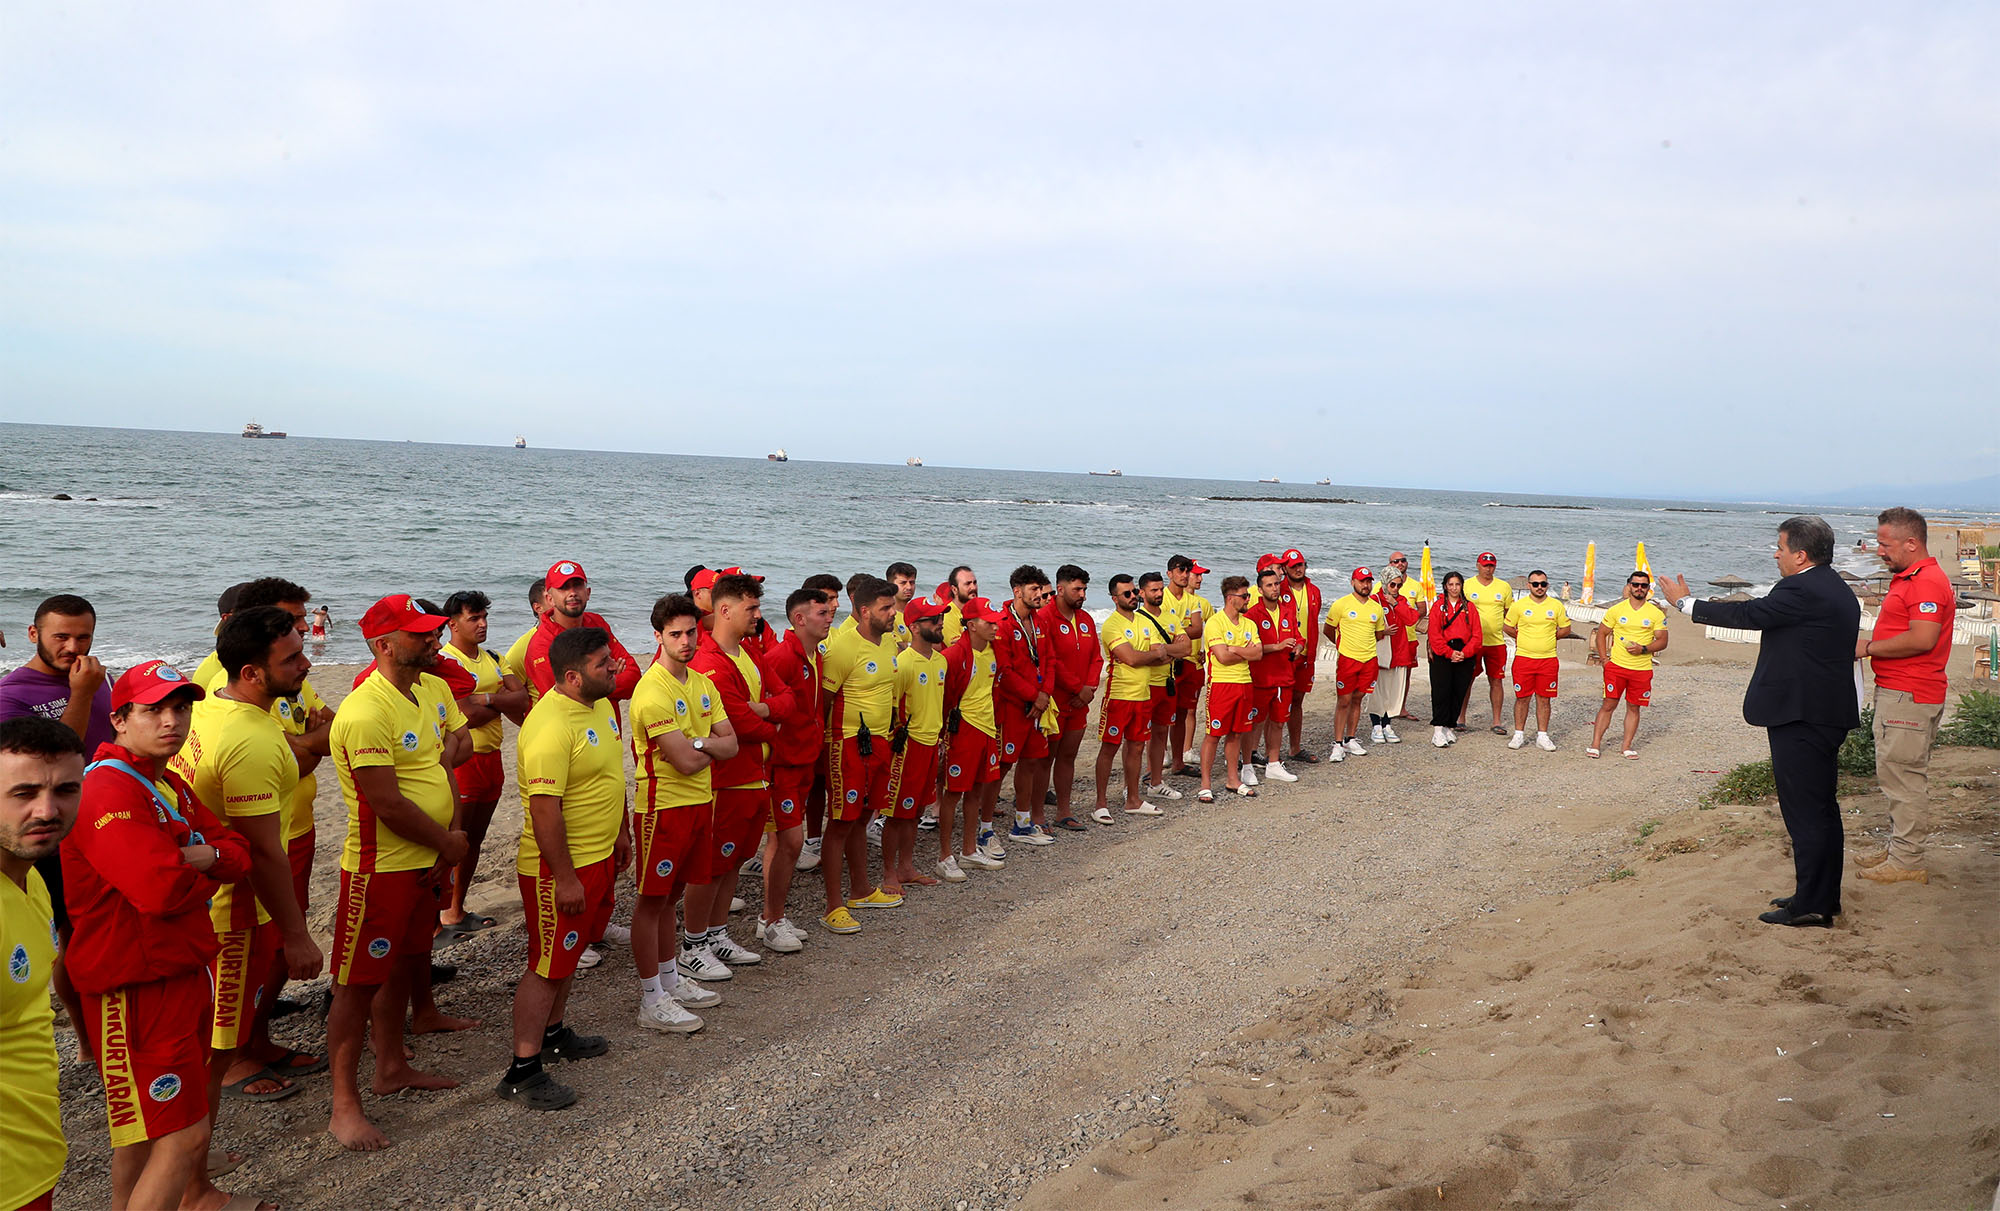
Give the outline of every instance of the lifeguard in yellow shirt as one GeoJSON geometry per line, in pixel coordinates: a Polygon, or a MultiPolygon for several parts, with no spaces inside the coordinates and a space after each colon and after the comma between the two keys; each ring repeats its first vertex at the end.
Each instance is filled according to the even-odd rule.
{"type": "Polygon", "coordinates": [[[1537,748],[1552,752],[1557,749],[1548,731],[1553,701],[1558,689],[1557,639],[1571,637],[1571,626],[1565,603],[1549,594],[1549,577],[1543,570],[1530,571],[1527,581],[1530,597],[1515,601],[1509,608],[1505,622],[1505,633],[1517,643],[1512,677],[1515,696],[1514,729],[1508,748],[1517,750],[1525,745],[1525,723],[1529,700],[1534,700],[1538,729],[1535,741],[1537,748]]]}
{"type": "Polygon", "coordinates": [[[1388,634],[1387,613],[1373,595],[1374,577],[1369,567],[1356,567],[1350,576],[1351,592],[1329,605],[1323,627],[1324,637],[1335,642],[1337,648],[1336,683],[1335,745],[1354,755],[1365,755],[1369,750],[1358,740],[1358,726],[1363,704],[1379,676],[1376,648],[1378,639],[1388,634]]]}

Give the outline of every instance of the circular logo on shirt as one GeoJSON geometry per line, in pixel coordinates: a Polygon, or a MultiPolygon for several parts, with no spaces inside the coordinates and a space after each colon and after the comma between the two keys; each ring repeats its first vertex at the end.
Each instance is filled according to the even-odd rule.
{"type": "Polygon", "coordinates": [[[439,720],[444,721],[447,717],[447,710],[444,704],[438,703],[435,708],[439,720]]]}
{"type": "Polygon", "coordinates": [[[25,984],[29,978],[32,968],[30,957],[23,944],[17,943],[9,957],[8,966],[8,974],[16,984],[25,984]]]}
{"type": "Polygon", "coordinates": [[[918,681],[920,685],[928,685],[928,676],[927,671],[920,671],[918,677],[918,681]]]}
{"type": "Polygon", "coordinates": [[[677,714],[685,715],[688,711],[688,707],[687,702],[683,699],[676,699],[675,706],[677,714]]]}
{"type": "Polygon", "coordinates": [[[571,930],[566,933],[562,941],[562,947],[566,950],[575,949],[579,941],[579,935],[577,931],[571,930]]]}
{"type": "Polygon", "coordinates": [[[655,865],[655,870],[656,876],[663,878],[670,876],[673,869],[673,862],[669,859],[662,859],[655,865]]]}
{"type": "Polygon", "coordinates": [[[858,802],[859,796],[858,790],[854,789],[850,789],[845,792],[845,802],[852,803],[858,802]]]}
{"type": "Polygon", "coordinates": [[[289,700],[280,698],[276,704],[279,716],[284,719],[290,720],[293,710],[293,705],[289,700]]]}
{"type": "Polygon", "coordinates": [[[155,1078],[148,1086],[148,1097],[157,1102],[167,1102],[176,1097],[182,1088],[181,1078],[175,1073],[166,1073],[155,1078]]]}
{"type": "Polygon", "coordinates": [[[732,856],[736,847],[735,842],[724,842],[720,848],[721,855],[726,858],[732,856]]]}
{"type": "Polygon", "coordinates": [[[585,738],[588,744],[594,747],[599,744],[599,736],[595,728],[586,728],[585,734],[585,738]]]}
{"type": "Polygon", "coordinates": [[[1087,622],[1079,622],[1078,627],[1079,634],[1087,635],[1092,633],[1092,626],[1087,622]]]}
{"type": "Polygon", "coordinates": [[[52,919],[49,924],[49,930],[52,949],[59,955],[61,954],[63,949],[61,944],[60,935],[54,922],[52,919]]]}
{"type": "Polygon", "coordinates": [[[710,696],[704,693],[700,698],[701,708],[705,711],[712,709],[712,700],[710,696]]]}
{"type": "Polygon", "coordinates": [[[406,731],[402,736],[400,742],[405,751],[415,751],[419,743],[419,736],[413,731],[406,731]]]}
{"type": "MultiPolygon", "coordinates": [[[[185,680],[184,676],[177,669],[165,664],[161,664],[155,667],[154,675],[158,680],[170,682],[179,682],[185,680]]],[[[175,1091],[178,1092],[178,1082],[176,1082],[175,1091]]]]}
{"type": "Polygon", "coordinates": [[[371,957],[379,960],[385,958],[390,954],[392,947],[391,942],[385,937],[379,937],[370,941],[367,946],[367,952],[371,957]]]}
{"type": "Polygon", "coordinates": [[[864,668],[865,672],[869,674],[873,674],[877,673],[879,667],[876,661],[865,661],[864,668]]]}
{"type": "Polygon", "coordinates": [[[1059,632],[1064,635],[1067,635],[1071,633],[1071,629],[1068,623],[1061,623],[1059,626],[1059,632]]]}

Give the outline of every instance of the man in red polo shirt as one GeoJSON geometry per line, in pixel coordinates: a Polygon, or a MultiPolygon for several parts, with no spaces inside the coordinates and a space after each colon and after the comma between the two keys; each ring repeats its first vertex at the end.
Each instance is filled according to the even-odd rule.
{"type": "MultiPolygon", "coordinates": [[[[1256,582],[1260,596],[1244,614],[1257,629],[1263,655],[1251,664],[1253,692],[1251,714],[1253,743],[1261,734],[1268,759],[1264,776],[1278,782],[1297,782],[1297,776],[1286,769],[1281,758],[1285,723],[1290,718],[1292,689],[1295,682],[1293,667],[1304,647],[1294,617],[1284,610],[1281,595],[1282,573],[1279,555],[1265,554],[1258,561],[1256,582]]],[[[1248,760],[1240,772],[1244,783],[1257,786],[1257,777],[1248,760]]]]}
{"type": "Polygon", "coordinates": [[[1036,614],[1049,649],[1050,694],[1058,713],[1058,733],[1052,740],[1051,783],[1056,796],[1056,827],[1082,832],[1086,827],[1071,811],[1076,759],[1088,728],[1091,705],[1097,693],[1103,659],[1094,621],[1082,608],[1089,587],[1089,572],[1077,566],[1065,564],[1057,570],[1055,592],[1036,614]]]}
{"type": "Polygon", "coordinates": [[[1873,726],[1878,780],[1890,802],[1892,835],[1886,850],[1856,860],[1862,877],[1880,883],[1911,881],[1928,883],[1924,845],[1928,830],[1928,763],[1947,695],[1946,667],[1952,639],[1956,594],[1937,561],[1927,550],[1927,520],[1912,509],[1895,507],[1878,514],[1878,553],[1893,577],[1872,633],[1858,639],[1856,657],[1870,660],[1876,681],[1873,726]]]}
{"type": "Polygon", "coordinates": [[[1298,549],[1289,549],[1280,556],[1280,568],[1285,579],[1280,591],[1281,608],[1287,613],[1305,646],[1293,666],[1292,694],[1286,726],[1290,759],[1306,764],[1317,764],[1317,757],[1303,747],[1302,738],[1305,698],[1314,688],[1317,650],[1320,642],[1323,601],[1322,590],[1307,575],[1306,559],[1298,549]]]}
{"type": "Polygon", "coordinates": [[[1047,639],[1035,614],[1050,590],[1047,574],[1034,565],[1021,565],[1009,576],[1013,597],[1002,611],[994,646],[1000,673],[993,697],[1000,730],[1000,761],[1003,773],[1016,765],[1014,793],[1015,821],[1007,836],[1011,841],[1040,846],[1054,843],[1045,821],[1044,791],[1047,787],[1051,757],[1050,737],[1043,728],[1051,697],[1052,664],[1048,658],[1047,639]]]}
{"type": "Polygon", "coordinates": [[[628,700],[643,671],[620,642],[602,617],[586,610],[591,594],[591,586],[581,565],[572,560],[560,560],[549,568],[544,580],[547,610],[529,643],[525,663],[529,680],[538,695],[548,693],[555,682],[548,658],[548,646],[559,633],[583,626],[597,627],[610,635],[614,678],[612,703],[628,700]]]}

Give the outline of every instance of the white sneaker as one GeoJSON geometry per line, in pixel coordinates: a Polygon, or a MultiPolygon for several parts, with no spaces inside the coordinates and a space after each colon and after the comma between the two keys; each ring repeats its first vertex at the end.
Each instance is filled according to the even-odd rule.
{"type": "Polygon", "coordinates": [[[777,922],[767,923],[760,918],[756,925],[756,938],[770,949],[782,953],[795,953],[803,948],[803,943],[786,928],[788,922],[782,918],[777,922]]]}
{"type": "Polygon", "coordinates": [[[1395,732],[1392,725],[1386,724],[1381,729],[1381,740],[1389,744],[1396,744],[1401,742],[1400,738],[1395,732]]]}
{"type": "Polygon", "coordinates": [[[1512,734],[1508,742],[1507,747],[1511,750],[1516,750],[1522,748],[1526,742],[1525,732],[1516,729],[1512,734]]]}
{"type": "Polygon", "coordinates": [[[629,927],[613,923],[607,923],[604,928],[603,941],[607,943],[621,945],[629,945],[631,938],[631,931],[629,927]]]}
{"type": "Polygon", "coordinates": [[[798,925],[790,921],[788,916],[780,918],[778,926],[794,940],[802,946],[808,941],[808,933],[798,925]]]}
{"type": "Polygon", "coordinates": [[[723,999],[721,994],[680,975],[670,967],[662,970],[663,985],[671,985],[665,989],[668,996],[684,1007],[697,1008],[707,1008],[720,1004],[723,999]]]}
{"type": "Polygon", "coordinates": [[[1384,729],[1381,725],[1376,725],[1371,728],[1371,743],[1379,744],[1385,743],[1384,729]]]}
{"type": "Polygon", "coordinates": [[[1269,780],[1279,782],[1298,782],[1298,776],[1287,770],[1281,761],[1273,760],[1265,766],[1264,777],[1269,780]]]}
{"type": "Polygon", "coordinates": [[[679,973],[691,979],[711,981],[724,981],[732,978],[733,974],[728,966],[712,953],[705,943],[690,945],[683,941],[676,962],[679,973]]]}
{"type": "Polygon", "coordinates": [[[997,861],[1004,861],[1007,855],[1005,850],[1000,844],[997,832],[988,830],[981,839],[977,847],[977,852],[997,861]]]}
{"type": "Polygon", "coordinates": [[[732,897],[729,909],[729,913],[741,913],[747,906],[747,902],[740,896],[732,897]]]}
{"type": "Polygon", "coordinates": [[[809,838],[804,843],[795,864],[795,871],[809,871],[819,868],[822,859],[821,846],[822,838],[809,838]]]}
{"type": "Polygon", "coordinates": [[[1156,785],[1145,785],[1144,790],[1144,796],[1151,798],[1160,798],[1170,800],[1179,800],[1184,797],[1182,792],[1164,783],[1156,785]]]}
{"type": "Polygon", "coordinates": [[[737,943],[725,933],[717,937],[713,937],[707,946],[710,953],[730,966],[747,966],[761,964],[763,956],[737,943]]]}
{"type": "Polygon", "coordinates": [[[1544,751],[1552,752],[1556,751],[1556,745],[1547,732],[1538,732],[1536,737],[1535,744],[1544,751]]]}
{"type": "Polygon", "coordinates": [[[1239,768],[1239,778],[1244,785],[1253,786],[1259,785],[1259,780],[1253,767],[1246,762],[1239,768]]]}
{"type": "Polygon", "coordinates": [[[703,1028],[703,1019],[689,1012],[670,997],[663,996],[649,1005],[642,1005],[637,1016],[637,1022],[643,1028],[662,1032],[681,1033],[692,1033],[703,1028]]]}
{"type": "Polygon", "coordinates": [[[744,874],[753,876],[762,875],[764,868],[763,856],[759,855],[746,860],[741,869],[744,874]]]}
{"type": "Polygon", "coordinates": [[[963,882],[968,878],[959,865],[957,859],[954,857],[945,859],[936,863],[936,868],[940,878],[947,882],[963,882]]]}
{"type": "Polygon", "coordinates": [[[1357,736],[1349,739],[1345,745],[1345,750],[1350,754],[1357,756],[1367,755],[1368,750],[1359,740],[1357,736]]]}
{"type": "Polygon", "coordinates": [[[1434,726],[1432,742],[1434,747],[1442,749],[1448,746],[1450,742],[1448,730],[1442,727],[1434,726]]]}
{"type": "Polygon", "coordinates": [[[1010,839],[1019,843],[1034,846],[1046,846],[1054,844],[1055,838],[1040,828],[1036,827],[1026,833],[1014,835],[1010,839]]]}
{"type": "Polygon", "coordinates": [[[1005,865],[1003,860],[993,858],[976,848],[972,854],[959,854],[956,859],[961,869],[969,867],[974,869],[991,870],[1003,869],[1005,865]]]}
{"type": "Polygon", "coordinates": [[[1182,756],[1181,764],[1192,765],[1198,765],[1201,761],[1199,748],[1189,748],[1182,756]]]}
{"type": "Polygon", "coordinates": [[[599,965],[604,960],[604,952],[593,946],[585,946],[577,961],[577,971],[588,971],[599,965]]]}
{"type": "Polygon", "coordinates": [[[1337,764],[1343,762],[1347,756],[1347,752],[1343,744],[1333,744],[1326,759],[1328,763],[1337,764]]]}
{"type": "Polygon", "coordinates": [[[937,816],[934,808],[926,808],[918,821],[918,828],[923,831],[936,831],[938,824],[937,816]]]}
{"type": "Polygon", "coordinates": [[[884,825],[883,819],[879,815],[869,821],[866,829],[869,845],[880,849],[884,825]]]}

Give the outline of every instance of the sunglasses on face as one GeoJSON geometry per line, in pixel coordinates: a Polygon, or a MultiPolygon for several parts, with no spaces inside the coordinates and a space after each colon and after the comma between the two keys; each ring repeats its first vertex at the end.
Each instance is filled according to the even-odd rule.
{"type": "Polygon", "coordinates": [[[1399,559],[1390,561],[1393,564],[1397,566],[1407,566],[1408,561],[1405,559],[1399,559]]]}
{"type": "Polygon", "coordinates": [[[1528,587],[1533,588],[1548,588],[1549,582],[1545,580],[1543,581],[1532,581],[1528,582],[1528,587]]]}
{"type": "Polygon", "coordinates": [[[1128,589],[1119,591],[1116,596],[1121,599],[1128,597],[1133,597],[1137,596],[1136,590],[1128,589]]]}

